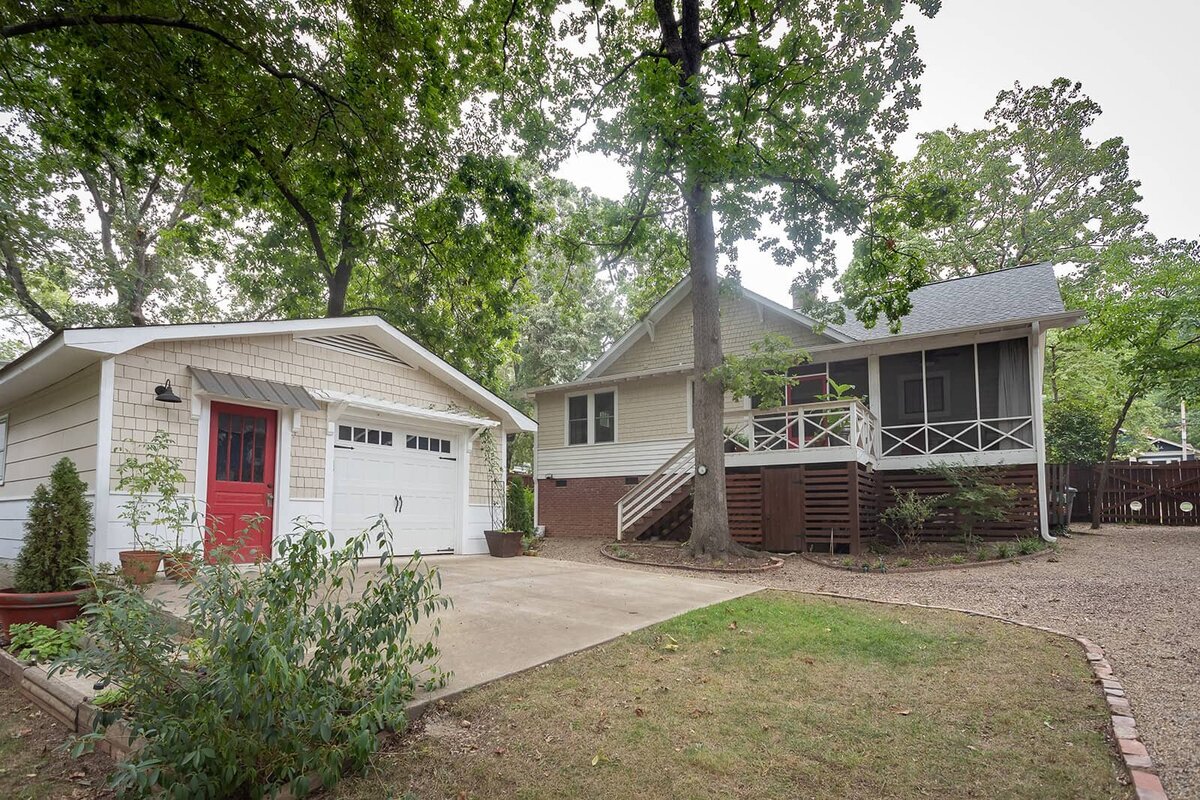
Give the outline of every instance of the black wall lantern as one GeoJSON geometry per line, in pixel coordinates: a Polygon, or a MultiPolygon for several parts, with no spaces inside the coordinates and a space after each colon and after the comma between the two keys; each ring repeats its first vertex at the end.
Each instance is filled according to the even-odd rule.
{"type": "Polygon", "coordinates": [[[170,403],[182,403],[181,398],[173,392],[171,382],[168,378],[164,385],[156,386],[154,390],[155,394],[155,400],[159,402],[170,403]]]}

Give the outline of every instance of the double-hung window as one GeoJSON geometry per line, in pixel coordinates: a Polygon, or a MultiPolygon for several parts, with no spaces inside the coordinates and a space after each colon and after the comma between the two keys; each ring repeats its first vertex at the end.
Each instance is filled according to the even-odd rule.
{"type": "Polygon", "coordinates": [[[616,426],[616,402],[614,389],[584,394],[572,395],[567,398],[567,445],[606,443],[615,442],[616,426]]]}

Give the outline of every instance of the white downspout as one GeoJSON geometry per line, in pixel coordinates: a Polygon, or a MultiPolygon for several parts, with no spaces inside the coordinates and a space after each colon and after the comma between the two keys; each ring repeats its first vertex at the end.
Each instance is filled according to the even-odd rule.
{"type": "Polygon", "coordinates": [[[1058,539],[1050,533],[1048,515],[1048,502],[1046,480],[1046,454],[1044,436],[1043,400],[1045,332],[1041,328],[1040,323],[1034,321],[1031,326],[1030,344],[1034,433],[1035,443],[1040,537],[1051,544],[1058,539]]]}

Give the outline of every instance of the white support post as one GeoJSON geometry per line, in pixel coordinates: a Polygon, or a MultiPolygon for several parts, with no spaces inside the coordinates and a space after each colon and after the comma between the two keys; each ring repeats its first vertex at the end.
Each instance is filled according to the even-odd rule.
{"type": "Polygon", "coordinates": [[[882,417],[880,356],[872,353],[868,358],[868,400],[869,408],[875,420],[875,424],[872,434],[872,448],[876,459],[882,458],[882,417]]]}
{"type": "Polygon", "coordinates": [[[115,357],[111,357],[101,360],[99,382],[96,463],[94,495],[94,527],[92,565],[99,565],[107,554],[110,531],[111,503],[111,479],[113,418],[115,395],[115,357]]]}
{"type": "Polygon", "coordinates": [[[1045,333],[1036,321],[1031,325],[1031,334],[1029,338],[1032,405],[1034,443],[1036,456],[1037,486],[1039,511],[1040,533],[1042,539],[1053,542],[1057,539],[1050,534],[1048,515],[1048,502],[1046,482],[1046,456],[1044,436],[1043,403],[1043,381],[1045,333]]]}

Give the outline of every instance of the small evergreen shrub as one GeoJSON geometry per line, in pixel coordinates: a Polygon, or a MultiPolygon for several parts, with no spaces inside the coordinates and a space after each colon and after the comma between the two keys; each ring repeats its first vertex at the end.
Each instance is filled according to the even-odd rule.
{"type": "Polygon", "coordinates": [[[53,468],[48,486],[42,483],[34,490],[25,525],[25,539],[19,554],[15,574],[15,589],[22,593],[42,593],[67,591],[78,583],[77,569],[87,563],[88,545],[93,528],[92,507],[85,497],[87,486],[79,476],[72,459],[64,457],[53,468]]]}
{"type": "Polygon", "coordinates": [[[533,529],[533,493],[518,479],[512,479],[508,485],[506,498],[507,508],[507,525],[508,529],[532,535],[533,529]]]}
{"type": "MultiPolygon", "coordinates": [[[[182,618],[193,639],[179,637],[179,624],[137,590],[92,572],[96,601],[84,609],[94,634],[94,646],[68,657],[61,668],[81,669],[121,687],[121,716],[133,737],[147,740],[114,774],[115,789],[142,797],[185,798],[260,798],[289,785],[298,796],[308,793],[313,772],[329,787],[350,770],[361,768],[378,747],[378,732],[405,728],[406,705],[419,687],[436,688],[448,677],[436,664],[439,652],[432,639],[416,635],[415,626],[448,607],[437,572],[418,559],[392,559],[390,530],[383,519],[338,550],[332,532],[304,525],[279,542],[278,559],[263,564],[259,574],[243,571],[226,558],[202,567],[182,618]],[[372,539],[383,554],[376,560],[358,562],[372,539]]],[[[98,714],[97,731],[81,738],[76,753],[95,743],[117,716],[116,710],[98,714]]]]}

